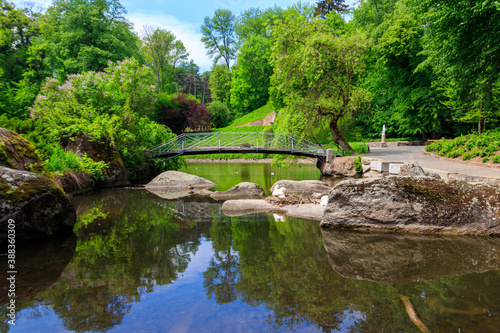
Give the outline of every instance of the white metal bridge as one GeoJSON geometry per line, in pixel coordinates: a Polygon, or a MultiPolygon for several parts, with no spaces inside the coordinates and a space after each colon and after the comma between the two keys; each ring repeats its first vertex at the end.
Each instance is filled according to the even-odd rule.
{"type": "Polygon", "coordinates": [[[157,146],[148,149],[150,156],[154,158],[162,158],[167,159],[183,155],[194,155],[228,153],[254,153],[277,154],[285,154],[315,158],[319,161],[324,161],[326,156],[324,151],[320,145],[311,142],[296,135],[287,133],[229,132],[214,132],[210,133],[185,133],[157,146]]]}

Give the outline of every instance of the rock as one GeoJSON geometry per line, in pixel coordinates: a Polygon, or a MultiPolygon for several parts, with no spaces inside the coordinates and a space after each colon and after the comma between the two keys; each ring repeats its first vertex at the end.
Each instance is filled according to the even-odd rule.
{"type": "Polygon", "coordinates": [[[42,164],[42,160],[36,152],[35,148],[32,143],[16,133],[4,128],[0,128],[0,165],[6,167],[19,170],[31,171],[38,173],[44,171],[42,164]]]}
{"type": "Polygon", "coordinates": [[[379,171],[371,170],[363,174],[363,177],[368,178],[378,178],[383,177],[383,174],[378,172],[379,171]]]}
{"type": "Polygon", "coordinates": [[[202,189],[198,191],[195,194],[203,196],[210,196],[215,193],[214,192],[207,189],[202,189]]]}
{"type": "Polygon", "coordinates": [[[177,171],[166,171],[157,176],[152,180],[145,186],[148,189],[186,189],[186,191],[190,185],[193,189],[207,189],[215,186],[216,184],[208,180],[195,175],[193,175],[177,171]]]}
{"type": "Polygon", "coordinates": [[[274,206],[262,199],[243,199],[239,200],[229,200],[224,202],[222,206],[222,210],[226,216],[238,216],[262,212],[266,212],[270,211],[275,208],[274,206]]]}
{"type": "Polygon", "coordinates": [[[328,193],[330,190],[330,188],[325,182],[317,180],[306,180],[300,181],[284,180],[280,180],[275,183],[271,188],[271,192],[275,192],[274,191],[278,185],[281,188],[286,188],[287,194],[296,194],[306,196],[311,196],[314,192],[324,193],[328,193]]]}
{"type": "MultiPolygon", "coordinates": [[[[345,156],[343,157],[338,157],[334,158],[331,162],[320,165],[319,168],[322,174],[326,176],[337,176],[352,177],[357,175],[354,165],[354,163],[357,157],[349,156],[345,156]]],[[[375,161],[380,159],[371,158],[367,158],[363,157],[362,160],[363,169],[363,173],[364,173],[370,170],[369,166],[371,161],[375,161]]]]}
{"type": "Polygon", "coordinates": [[[0,231],[2,237],[6,237],[8,230],[8,221],[11,219],[15,221],[16,238],[16,242],[51,236],[59,231],[67,230],[71,230],[76,221],[76,213],[74,208],[62,190],[52,179],[32,172],[15,170],[8,168],[0,167],[0,231]]]}
{"type": "Polygon", "coordinates": [[[413,162],[415,163],[401,165],[399,172],[399,176],[406,176],[419,177],[428,176],[434,178],[440,179],[441,178],[438,174],[425,172],[421,166],[416,162],[413,162]]]}
{"type": "Polygon", "coordinates": [[[315,204],[301,204],[299,205],[287,206],[280,208],[284,210],[287,216],[295,217],[313,220],[320,221],[324,213],[325,207],[315,204]]]}
{"type": "Polygon", "coordinates": [[[346,278],[361,280],[370,280],[378,283],[399,284],[429,280],[433,280],[440,276],[457,276],[500,269],[500,239],[487,237],[486,238],[457,236],[424,235],[406,234],[380,233],[368,233],[331,230],[322,229],[322,236],[331,266],[337,273],[346,278]]]}
{"type": "Polygon", "coordinates": [[[473,185],[458,181],[445,181],[427,177],[403,177],[395,176],[375,179],[367,179],[343,181],[336,185],[330,192],[328,205],[321,222],[321,227],[341,228],[384,229],[431,233],[442,232],[460,234],[500,234],[500,189],[485,185],[473,185]]]}
{"type": "Polygon", "coordinates": [[[315,204],[304,204],[284,206],[277,207],[263,200],[253,199],[244,199],[242,200],[229,200],[224,202],[222,209],[225,215],[232,216],[240,216],[255,213],[268,212],[282,212],[289,216],[315,220],[320,221],[324,211],[325,207],[315,204]]]}
{"type": "Polygon", "coordinates": [[[236,185],[232,188],[224,192],[216,192],[210,195],[212,198],[218,200],[239,199],[248,198],[263,197],[265,192],[261,186],[257,184],[248,182],[243,182],[236,185]]]}
{"type": "Polygon", "coordinates": [[[116,146],[91,139],[88,135],[81,135],[71,139],[61,142],[61,146],[65,149],[75,154],[81,155],[86,154],[88,157],[97,162],[102,161],[106,163],[108,167],[103,169],[104,180],[95,182],[98,187],[107,188],[130,185],[129,176],[121,156],[116,146]]]}

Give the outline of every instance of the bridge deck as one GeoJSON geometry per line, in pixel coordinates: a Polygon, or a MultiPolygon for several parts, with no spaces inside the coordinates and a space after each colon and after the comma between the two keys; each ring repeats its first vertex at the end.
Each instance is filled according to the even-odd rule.
{"type": "Polygon", "coordinates": [[[313,143],[293,134],[283,133],[276,133],[218,132],[216,133],[185,133],[148,150],[150,154],[153,158],[162,158],[167,159],[178,156],[185,155],[189,155],[247,153],[284,154],[314,158],[325,161],[326,156],[320,145],[313,143]]]}

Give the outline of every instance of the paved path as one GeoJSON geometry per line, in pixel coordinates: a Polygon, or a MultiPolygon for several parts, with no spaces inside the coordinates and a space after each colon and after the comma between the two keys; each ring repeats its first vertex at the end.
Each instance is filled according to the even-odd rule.
{"type": "Polygon", "coordinates": [[[382,148],[378,147],[372,147],[370,153],[362,155],[368,157],[379,158],[385,161],[392,162],[403,162],[408,163],[417,162],[424,170],[432,171],[439,174],[444,178],[450,178],[446,175],[449,174],[455,173],[473,177],[480,177],[491,178],[500,180],[500,168],[492,168],[463,164],[435,158],[431,156],[424,154],[425,150],[425,146],[397,146],[393,147],[382,148]]]}

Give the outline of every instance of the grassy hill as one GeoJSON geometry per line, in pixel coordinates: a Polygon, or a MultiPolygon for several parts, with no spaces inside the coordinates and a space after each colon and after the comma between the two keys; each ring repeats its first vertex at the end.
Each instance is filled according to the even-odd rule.
{"type": "Polygon", "coordinates": [[[264,118],[276,110],[268,103],[260,108],[241,117],[234,120],[231,124],[226,127],[214,130],[214,132],[262,132],[271,130],[271,126],[252,126],[236,127],[239,126],[244,125],[264,118]]]}
{"type": "Polygon", "coordinates": [[[465,160],[476,160],[485,163],[500,163],[500,129],[496,129],[487,131],[479,135],[477,134],[471,134],[460,136],[454,139],[442,139],[435,142],[430,145],[426,146],[426,151],[430,152],[434,152],[438,155],[450,158],[455,158],[465,160]]]}

